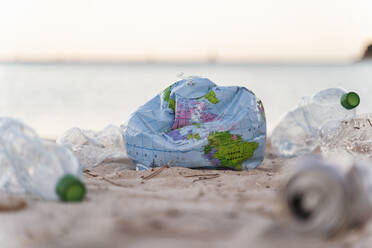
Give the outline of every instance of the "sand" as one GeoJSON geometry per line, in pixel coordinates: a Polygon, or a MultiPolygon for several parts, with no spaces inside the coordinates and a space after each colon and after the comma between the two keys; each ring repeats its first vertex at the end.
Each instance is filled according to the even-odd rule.
{"type": "Polygon", "coordinates": [[[195,170],[173,167],[164,169],[157,175],[146,180],[142,179],[155,171],[138,172],[124,169],[116,165],[108,164],[91,169],[86,175],[88,193],[84,202],[71,204],[4,195],[0,195],[0,248],[27,247],[95,248],[104,247],[134,247],[138,248],[169,247],[370,247],[372,243],[372,225],[368,224],[362,229],[347,231],[330,240],[324,240],[314,237],[309,237],[295,233],[289,225],[290,221],[281,203],[280,194],[284,176],[283,167],[287,160],[278,159],[268,152],[262,165],[255,170],[239,172],[226,170],[195,170]],[[213,174],[206,179],[202,176],[188,177],[199,174],[213,174]]]}

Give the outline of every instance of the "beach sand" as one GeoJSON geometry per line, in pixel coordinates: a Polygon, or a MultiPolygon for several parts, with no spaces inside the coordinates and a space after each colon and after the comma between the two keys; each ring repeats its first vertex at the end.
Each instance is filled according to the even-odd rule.
{"type": "Polygon", "coordinates": [[[368,224],[362,229],[345,232],[328,241],[297,234],[290,228],[289,220],[280,200],[280,191],[285,177],[282,169],[287,160],[275,158],[268,149],[264,163],[254,170],[241,172],[225,170],[195,170],[173,167],[164,169],[157,175],[149,179],[143,178],[158,170],[137,172],[132,170],[121,169],[116,165],[107,164],[90,170],[86,174],[88,194],[84,203],[70,204],[48,201],[43,201],[30,198],[25,199],[1,195],[0,200],[0,243],[2,248],[25,247],[97,248],[102,247],[134,247],[138,248],[169,247],[370,247],[372,239],[369,235],[372,231],[372,225],[368,224]],[[203,176],[192,176],[199,174],[219,174],[203,180],[203,176]]]}

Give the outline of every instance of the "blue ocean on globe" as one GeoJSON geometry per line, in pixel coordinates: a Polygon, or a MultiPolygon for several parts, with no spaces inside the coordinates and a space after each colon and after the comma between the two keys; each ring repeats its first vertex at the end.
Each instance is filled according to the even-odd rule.
{"type": "Polygon", "coordinates": [[[124,135],[125,142],[128,156],[132,159],[138,171],[165,165],[193,168],[207,168],[216,169],[221,168],[237,170],[252,169],[256,167],[263,161],[266,144],[266,120],[263,105],[253,92],[244,87],[232,86],[218,86],[208,79],[194,76],[176,82],[168,87],[132,114],[128,122],[124,135]]]}

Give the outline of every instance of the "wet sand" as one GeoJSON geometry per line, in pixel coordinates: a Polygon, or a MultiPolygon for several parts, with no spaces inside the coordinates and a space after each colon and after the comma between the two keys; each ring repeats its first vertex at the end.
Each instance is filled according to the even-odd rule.
{"type": "Polygon", "coordinates": [[[112,164],[103,165],[86,172],[86,180],[88,192],[85,202],[73,204],[45,201],[29,198],[11,198],[6,195],[0,195],[0,243],[2,248],[25,247],[97,248],[102,247],[134,247],[138,248],[169,247],[369,247],[372,242],[372,225],[368,224],[363,229],[348,231],[328,241],[296,234],[289,226],[288,217],[280,201],[280,192],[284,177],[282,168],[286,160],[276,158],[268,151],[264,163],[254,170],[241,172],[225,170],[194,170],[174,167],[162,169],[160,173],[152,177],[150,175],[158,170],[138,172],[124,169],[112,164]]]}

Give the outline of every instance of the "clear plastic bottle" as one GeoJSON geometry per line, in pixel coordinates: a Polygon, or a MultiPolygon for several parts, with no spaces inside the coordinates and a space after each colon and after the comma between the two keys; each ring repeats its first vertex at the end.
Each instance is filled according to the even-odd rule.
{"type": "Polygon", "coordinates": [[[19,193],[23,193],[25,192],[21,185],[19,184],[17,179],[15,173],[14,169],[12,165],[12,161],[7,152],[2,144],[0,144],[0,189],[6,192],[19,193]]]}
{"type": "Polygon", "coordinates": [[[339,88],[331,88],[320,91],[311,97],[303,98],[298,107],[288,112],[280,121],[273,131],[271,137],[272,152],[278,156],[289,157],[307,154],[312,152],[319,144],[319,131],[324,124],[331,120],[339,121],[355,117],[356,112],[354,108],[358,105],[360,100],[358,95],[354,92],[347,93],[343,90],[339,88]]]}
{"type": "Polygon", "coordinates": [[[123,138],[123,128],[111,125],[110,125],[100,131],[96,132],[89,130],[85,130],[78,128],[72,128],[66,131],[62,136],[57,139],[57,143],[62,145],[72,151],[79,161],[83,168],[92,168],[100,165],[109,163],[112,164],[116,164],[122,168],[134,169],[131,161],[126,154],[125,145],[123,138]]]}
{"type": "MultiPolygon", "coordinates": [[[[0,141],[0,188],[2,191],[14,193],[25,193],[25,191],[19,183],[15,173],[14,162],[11,155],[6,148],[6,143],[0,141]]],[[[10,130],[10,126],[13,129],[18,129],[26,135],[30,137],[37,137],[36,133],[31,129],[19,122],[13,119],[9,118],[0,118],[0,137],[3,137],[4,140],[9,140],[13,138],[13,134],[10,130]]]]}
{"type": "Polygon", "coordinates": [[[333,154],[334,158],[323,159],[317,156],[311,156],[299,158],[292,161],[294,168],[284,189],[284,203],[293,220],[295,230],[302,232],[316,235],[326,237],[332,236],[343,229],[364,224],[372,214],[372,166],[371,161],[354,158],[343,154],[333,154]]]}
{"type": "MultiPolygon", "coordinates": [[[[85,194],[85,186],[81,180],[82,170],[80,165],[77,160],[69,150],[55,143],[42,141],[33,130],[15,119],[5,118],[0,118],[0,143],[3,149],[3,153],[7,154],[4,160],[10,162],[13,171],[9,170],[8,174],[15,173],[18,182],[26,192],[38,197],[49,200],[76,201],[82,200],[85,194]]],[[[14,193],[16,188],[3,188],[3,190],[14,193]]]]}

